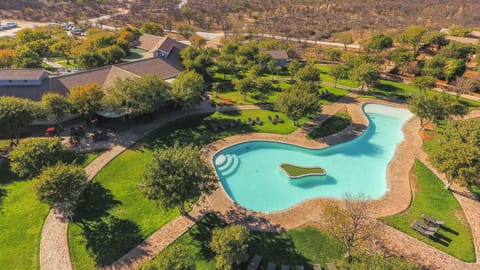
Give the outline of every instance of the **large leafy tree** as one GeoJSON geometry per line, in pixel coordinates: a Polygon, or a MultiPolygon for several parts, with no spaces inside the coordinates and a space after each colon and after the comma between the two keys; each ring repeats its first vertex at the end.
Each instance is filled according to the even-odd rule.
{"type": "Polygon", "coordinates": [[[240,92],[243,96],[245,101],[246,101],[247,95],[249,92],[253,92],[255,90],[256,84],[255,86],[255,82],[252,78],[248,77],[246,77],[242,79],[237,79],[233,81],[234,86],[236,90],[240,92]]]}
{"type": "Polygon", "coordinates": [[[67,100],[65,96],[55,93],[47,93],[42,96],[41,102],[42,108],[46,114],[47,119],[56,121],[57,124],[61,126],[60,120],[70,111],[70,105],[67,100]]]}
{"type": "Polygon", "coordinates": [[[156,23],[152,22],[145,22],[147,23],[143,23],[140,29],[142,33],[145,33],[154,35],[163,36],[164,35],[164,31],[160,25],[156,23]]]}
{"type": "MultiPolygon", "coordinates": [[[[162,252],[162,258],[155,267],[152,267],[151,270],[157,269],[160,270],[194,270],[195,268],[194,260],[192,259],[192,255],[186,249],[179,245],[173,245],[167,249],[163,254],[162,252]]],[[[146,268],[149,269],[151,268],[146,268]]]]}
{"type": "Polygon", "coordinates": [[[211,78],[210,69],[213,65],[212,57],[213,53],[210,49],[205,49],[197,48],[190,46],[181,51],[180,54],[183,64],[188,71],[194,71],[202,75],[204,80],[208,82],[211,78]]]}
{"type": "Polygon", "coordinates": [[[212,234],[211,246],[212,250],[216,255],[216,268],[219,269],[232,270],[233,266],[242,263],[248,259],[248,246],[249,232],[243,225],[231,225],[224,228],[215,228],[212,234]]]}
{"type": "Polygon", "coordinates": [[[40,68],[42,65],[42,59],[40,55],[34,50],[31,48],[27,46],[22,46],[16,50],[16,64],[15,62],[16,67],[21,68],[40,68]]]}
{"type": "Polygon", "coordinates": [[[349,75],[348,67],[346,65],[342,64],[337,64],[339,65],[334,65],[328,70],[328,74],[332,77],[334,78],[334,87],[336,88],[338,80],[343,79],[347,79],[349,75]]]}
{"type": "Polygon", "coordinates": [[[292,81],[293,79],[293,78],[296,74],[301,68],[302,67],[300,63],[296,58],[289,63],[287,67],[288,71],[290,74],[292,81]]]}
{"type": "Polygon", "coordinates": [[[204,96],[206,92],[206,85],[204,80],[201,75],[193,71],[184,71],[177,76],[175,80],[172,84],[172,89],[171,91],[174,99],[181,104],[184,108],[189,109],[193,108],[197,104],[201,101],[202,96],[204,96]]]}
{"type": "Polygon", "coordinates": [[[320,100],[318,95],[317,88],[314,83],[308,82],[300,82],[283,91],[276,99],[275,108],[280,111],[286,114],[293,121],[294,125],[298,125],[298,120],[304,117],[315,114],[320,112],[321,110],[320,100]]]}
{"type": "Polygon", "coordinates": [[[53,54],[61,56],[66,58],[67,64],[68,66],[70,59],[71,54],[70,52],[73,47],[74,43],[74,39],[70,36],[66,34],[62,34],[57,37],[56,42],[51,45],[50,48],[53,54]]]}
{"type": "Polygon", "coordinates": [[[38,138],[36,139],[28,139],[24,141],[12,150],[9,155],[11,170],[21,178],[35,177],[47,166],[55,165],[59,161],[65,158],[68,153],[65,147],[58,138],[38,138]]]}
{"type": "Polygon", "coordinates": [[[393,45],[393,39],[389,36],[382,34],[376,34],[374,35],[373,35],[369,43],[368,44],[368,49],[375,50],[373,51],[379,52],[383,51],[383,50],[391,48],[393,45]]]}
{"type": "Polygon", "coordinates": [[[352,79],[355,81],[359,82],[361,85],[361,91],[363,91],[365,86],[369,87],[375,84],[379,80],[380,76],[380,69],[378,65],[371,63],[364,63],[353,69],[352,74],[352,79]]]}
{"type": "Polygon", "coordinates": [[[424,34],[426,33],[426,28],[422,26],[410,26],[397,36],[397,41],[403,44],[408,45],[412,48],[414,54],[416,54],[421,43],[422,43],[424,34]]]}
{"type": "Polygon", "coordinates": [[[74,165],[68,165],[61,163],[45,169],[38,178],[37,190],[37,195],[40,201],[49,205],[62,213],[66,217],[71,218],[77,201],[80,195],[87,183],[87,176],[84,170],[80,166],[74,165]]]}
{"type": "Polygon", "coordinates": [[[416,77],[412,79],[412,84],[420,90],[420,92],[425,92],[428,90],[433,89],[436,85],[436,80],[434,77],[430,76],[419,76],[421,77],[416,77]]]}
{"type": "Polygon", "coordinates": [[[9,136],[15,137],[18,145],[20,132],[34,120],[35,120],[39,113],[39,109],[37,104],[29,100],[13,97],[0,97],[0,121],[1,133],[5,132],[9,136]]]}
{"type": "Polygon", "coordinates": [[[396,66],[399,68],[402,73],[404,72],[406,68],[408,63],[409,63],[415,59],[414,53],[407,49],[403,48],[397,48],[392,51],[392,53],[391,57],[396,66]]]}
{"type": "Polygon", "coordinates": [[[444,172],[448,181],[447,188],[450,188],[451,181],[469,185],[480,185],[480,159],[478,158],[480,155],[480,121],[476,119],[471,120],[457,121],[451,121],[442,129],[440,138],[442,142],[438,147],[432,148],[429,158],[433,165],[442,172],[444,172]]]}
{"type": "Polygon", "coordinates": [[[156,201],[164,208],[177,207],[183,215],[187,215],[185,208],[185,202],[191,200],[196,199],[203,193],[208,193],[214,190],[217,180],[210,167],[202,158],[199,149],[191,145],[185,147],[175,146],[165,149],[157,150],[154,154],[153,158],[147,165],[144,172],[144,182],[140,184],[142,193],[148,198],[156,201]]]}
{"type": "Polygon", "coordinates": [[[15,50],[7,48],[5,49],[0,49],[0,68],[11,68],[15,62],[16,57],[15,54],[15,50]]]}
{"type": "Polygon", "coordinates": [[[161,106],[168,98],[168,87],[164,81],[157,76],[153,75],[146,75],[141,78],[129,78],[117,81],[113,87],[107,89],[106,104],[110,106],[117,111],[128,114],[133,116],[142,115],[153,112],[161,106]]]}
{"type": "Polygon", "coordinates": [[[104,94],[99,85],[90,83],[90,84],[81,85],[73,87],[70,91],[68,98],[69,103],[72,105],[74,110],[87,120],[91,118],[94,114],[94,113],[102,108],[102,101],[104,94]]]}
{"type": "Polygon", "coordinates": [[[316,82],[320,81],[320,71],[317,69],[312,65],[307,65],[302,68],[298,70],[296,74],[296,78],[301,81],[307,82],[316,82]]]}
{"type": "Polygon", "coordinates": [[[325,230],[333,237],[340,241],[346,247],[346,257],[350,259],[352,250],[363,245],[375,235],[376,229],[375,223],[371,216],[372,212],[366,197],[362,194],[353,197],[351,194],[346,194],[342,204],[330,201],[326,203],[322,210],[325,223],[324,224],[325,230]]]}

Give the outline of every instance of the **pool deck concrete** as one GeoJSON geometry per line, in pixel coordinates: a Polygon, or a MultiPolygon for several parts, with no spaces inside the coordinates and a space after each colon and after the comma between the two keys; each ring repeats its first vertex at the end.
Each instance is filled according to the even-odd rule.
{"type": "MultiPolygon", "coordinates": [[[[374,103],[402,107],[407,105],[378,100],[353,98],[352,94],[345,97],[335,104],[337,106],[328,106],[316,122],[309,124],[293,133],[287,135],[259,133],[240,134],[216,141],[203,148],[203,156],[210,162],[214,154],[224,148],[239,143],[254,140],[265,140],[293,144],[308,148],[320,149],[352,140],[364,132],[368,125],[368,121],[362,109],[363,103],[374,103]],[[322,138],[310,141],[306,136],[312,127],[317,126],[344,107],[352,117],[352,124],[341,132],[322,138]]],[[[387,168],[388,191],[381,199],[371,201],[374,217],[386,216],[396,214],[405,210],[409,207],[412,199],[412,194],[409,182],[409,173],[414,163],[416,155],[422,144],[422,140],[418,132],[420,127],[417,119],[413,117],[403,125],[404,140],[398,145],[394,156],[387,168]]],[[[321,217],[321,209],[324,202],[331,199],[326,198],[312,199],[305,201],[285,210],[268,213],[257,212],[245,209],[232,201],[219,183],[219,188],[211,195],[207,197],[207,201],[214,210],[223,216],[230,217],[229,213],[239,211],[244,215],[258,218],[259,222],[252,218],[252,222],[246,224],[252,228],[265,230],[278,229],[290,229],[299,227],[307,223],[318,221],[321,217]]]]}

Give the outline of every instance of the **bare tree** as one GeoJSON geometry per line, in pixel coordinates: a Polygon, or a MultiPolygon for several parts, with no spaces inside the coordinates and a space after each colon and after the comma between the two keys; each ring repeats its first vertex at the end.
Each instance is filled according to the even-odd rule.
{"type": "Polygon", "coordinates": [[[350,259],[352,250],[364,245],[366,242],[374,237],[377,231],[375,220],[371,216],[371,209],[367,197],[363,194],[359,194],[356,196],[346,193],[342,203],[330,201],[323,207],[324,224],[325,230],[335,238],[344,244],[346,251],[346,257],[350,259]]]}
{"type": "Polygon", "coordinates": [[[480,82],[476,80],[470,78],[462,77],[457,77],[454,82],[454,89],[456,93],[457,99],[462,95],[468,93],[473,92],[480,88],[480,82]]]}

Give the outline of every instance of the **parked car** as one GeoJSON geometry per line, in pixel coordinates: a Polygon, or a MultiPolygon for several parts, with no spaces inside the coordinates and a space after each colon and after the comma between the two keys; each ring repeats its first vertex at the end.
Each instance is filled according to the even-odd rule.
{"type": "Polygon", "coordinates": [[[8,29],[14,28],[18,26],[19,25],[15,22],[5,22],[7,23],[3,23],[2,26],[3,28],[8,29]]]}

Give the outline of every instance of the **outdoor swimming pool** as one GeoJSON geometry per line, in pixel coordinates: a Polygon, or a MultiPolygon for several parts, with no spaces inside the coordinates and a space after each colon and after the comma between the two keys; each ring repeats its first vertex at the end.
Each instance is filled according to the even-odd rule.
{"type": "Polygon", "coordinates": [[[363,134],[351,141],[327,148],[314,150],[283,143],[264,141],[253,141],[241,143],[225,148],[214,155],[213,162],[224,189],[233,200],[242,206],[252,210],[269,212],[283,210],[303,201],[317,197],[327,197],[342,198],[347,192],[353,194],[362,193],[373,199],[381,197],[387,190],[386,168],[395,151],[396,145],[403,140],[402,126],[412,115],[408,110],[379,104],[369,103],[364,105],[363,109],[369,120],[369,126],[363,134]],[[320,166],[326,170],[326,176],[309,176],[294,180],[289,178],[279,167],[282,162],[305,167],[320,166]]]}

